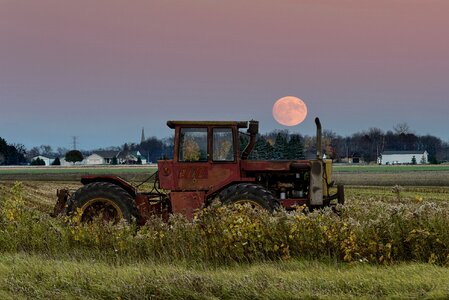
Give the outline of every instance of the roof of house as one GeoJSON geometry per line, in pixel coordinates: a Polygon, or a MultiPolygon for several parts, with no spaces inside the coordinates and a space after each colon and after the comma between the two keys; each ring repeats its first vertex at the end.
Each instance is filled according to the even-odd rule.
{"type": "Polygon", "coordinates": [[[381,154],[384,155],[402,155],[400,154],[407,155],[416,154],[416,155],[420,154],[421,155],[425,153],[426,151],[424,150],[422,151],[385,151],[381,154]]]}
{"type": "Polygon", "coordinates": [[[32,160],[39,158],[42,159],[54,159],[48,156],[39,155],[37,156],[32,157],[32,160]]]}
{"type": "Polygon", "coordinates": [[[118,155],[117,157],[121,159],[130,160],[136,160],[139,158],[137,157],[130,151],[126,152],[127,151],[121,151],[118,155]]]}
{"type": "Polygon", "coordinates": [[[120,152],[121,151],[111,150],[103,150],[99,151],[94,151],[93,154],[96,154],[104,158],[107,158],[112,159],[113,157],[117,157],[120,152]]]}
{"type": "Polygon", "coordinates": [[[136,157],[142,156],[140,152],[141,151],[130,151],[130,154],[136,157]]]}

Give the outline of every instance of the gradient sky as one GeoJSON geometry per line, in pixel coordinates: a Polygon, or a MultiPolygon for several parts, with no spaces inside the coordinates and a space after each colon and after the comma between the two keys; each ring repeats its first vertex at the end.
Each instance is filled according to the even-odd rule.
{"type": "Polygon", "coordinates": [[[167,137],[172,133],[165,124],[168,119],[219,120],[259,120],[262,132],[288,128],[276,123],[272,116],[272,106],[279,97],[290,95],[301,97],[308,107],[309,115],[303,123],[288,129],[306,134],[314,134],[313,117],[320,116],[324,128],[345,136],[372,127],[388,130],[405,121],[416,134],[432,134],[449,141],[449,0],[247,0],[243,1],[181,0],[75,0],[0,0],[0,135],[10,143],[22,143],[29,147],[47,144],[57,147],[71,147],[71,136],[78,136],[79,148],[90,149],[139,141],[142,126],[147,136],[167,137]]]}

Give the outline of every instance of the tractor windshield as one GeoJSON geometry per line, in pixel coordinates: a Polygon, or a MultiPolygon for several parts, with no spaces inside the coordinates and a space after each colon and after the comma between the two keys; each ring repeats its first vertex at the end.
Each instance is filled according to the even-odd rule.
{"type": "Polygon", "coordinates": [[[207,128],[181,128],[179,156],[179,161],[192,162],[203,162],[207,161],[207,128]]]}
{"type": "Polygon", "coordinates": [[[213,161],[234,161],[234,148],[232,128],[213,128],[213,161]]]}

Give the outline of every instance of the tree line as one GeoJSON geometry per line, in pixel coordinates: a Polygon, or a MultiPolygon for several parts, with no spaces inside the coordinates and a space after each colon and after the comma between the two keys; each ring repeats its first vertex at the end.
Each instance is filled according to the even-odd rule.
{"type": "MultiPolygon", "coordinates": [[[[358,157],[369,163],[376,162],[379,156],[385,151],[428,151],[430,163],[437,163],[449,161],[449,143],[443,141],[439,138],[431,135],[418,135],[411,131],[407,124],[401,123],[386,131],[374,127],[367,130],[360,131],[348,136],[342,136],[330,130],[323,130],[322,145],[323,152],[327,157],[337,162],[344,162],[349,157],[358,157]]],[[[280,160],[309,159],[316,156],[316,137],[285,130],[274,130],[264,134],[258,134],[254,148],[249,159],[264,160],[280,160]]],[[[50,157],[65,157],[70,150],[65,148],[57,148],[55,152],[50,145],[42,145],[38,147],[34,147],[27,151],[23,145],[19,144],[10,145],[0,136],[0,165],[14,165],[30,163],[32,158],[40,155],[50,157]]],[[[173,137],[160,139],[153,136],[140,143],[126,143],[121,146],[115,146],[100,150],[133,151],[139,151],[148,162],[156,162],[159,158],[173,158],[173,137]]],[[[249,141],[249,137],[241,133],[240,138],[241,151],[249,141]]],[[[86,156],[96,151],[78,151],[86,156]]]]}
{"type": "MultiPolygon", "coordinates": [[[[384,131],[378,128],[373,128],[355,133],[350,136],[341,136],[330,130],[324,130],[323,135],[323,146],[328,157],[338,162],[343,160],[344,158],[357,156],[368,162],[377,162],[378,157],[385,151],[427,151],[429,156],[429,162],[433,164],[449,161],[449,143],[429,134],[425,135],[418,135],[411,131],[409,127],[406,123],[395,125],[393,130],[384,131]]],[[[311,143],[308,143],[306,138],[306,145],[311,143]]]]}

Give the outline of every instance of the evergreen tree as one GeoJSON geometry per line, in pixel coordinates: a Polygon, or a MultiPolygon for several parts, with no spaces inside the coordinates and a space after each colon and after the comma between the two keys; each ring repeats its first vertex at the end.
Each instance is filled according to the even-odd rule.
{"type": "Polygon", "coordinates": [[[291,135],[291,136],[287,146],[287,159],[296,160],[300,159],[304,159],[304,150],[303,143],[302,143],[300,135],[296,134],[291,135]]]}
{"type": "Polygon", "coordinates": [[[261,151],[262,155],[263,155],[262,159],[267,160],[272,160],[273,158],[273,147],[265,138],[263,139],[264,143],[262,144],[261,151]]]}
{"type": "Polygon", "coordinates": [[[273,150],[273,159],[276,160],[282,160],[287,158],[287,151],[288,145],[286,136],[280,133],[278,133],[276,137],[276,138],[273,150]]]}
{"type": "Polygon", "coordinates": [[[61,165],[61,163],[59,157],[56,157],[52,164],[53,165],[57,166],[55,165],[61,165]]]}
{"type": "Polygon", "coordinates": [[[7,155],[7,146],[6,140],[0,137],[0,164],[4,164],[6,163],[7,155]]]}
{"type": "Polygon", "coordinates": [[[112,165],[117,165],[118,163],[117,157],[115,155],[112,159],[112,165]]]}
{"type": "Polygon", "coordinates": [[[38,157],[38,158],[35,159],[31,161],[31,165],[34,166],[38,166],[45,165],[45,161],[42,159],[38,157]]]}
{"type": "Polygon", "coordinates": [[[140,156],[139,156],[137,160],[136,164],[141,165],[142,165],[142,160],[140,156]]]}

